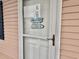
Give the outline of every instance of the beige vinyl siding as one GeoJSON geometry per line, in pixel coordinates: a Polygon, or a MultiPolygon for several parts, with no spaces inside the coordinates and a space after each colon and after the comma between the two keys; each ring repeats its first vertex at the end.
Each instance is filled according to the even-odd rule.
{"type": "Polygon", "coordinates": [[[0,41],[0,59],[18,59],[18,2],[17,1],[19,0],[3,0],[3,7],[4,21],[4,34],[5,36],[3,41],[0,41]]]}
{"type": "Polygon", "coordinates": [[[62,26],[61,24],[62,28],[61,39],[61,59],[79,59],[79,0],[63,0],[63,4],[62,9],[63,10],[62,13],[62,26]]]}

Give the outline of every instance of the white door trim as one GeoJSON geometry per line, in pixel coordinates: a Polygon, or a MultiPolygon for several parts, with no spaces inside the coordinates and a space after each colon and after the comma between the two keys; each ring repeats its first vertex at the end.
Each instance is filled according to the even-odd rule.
{"type": "Polygon", "coordinates": [[[56,53],[56,58],[54,59],[60,59],[60,46],[61,34],[61,23],[62,11],[62,0],[57,0],[57,7],[56,11],[57,9],[56,18],[56,23],[55,36],[55,41],[56,51],[55,49],[56,53]]]}
{"type": "MultiPolygon", "coordinates": [[[[54,45],[56,45],[55,49],[56,47],[55,53],[56,51],[56,58],[54,59],[60,59],[60,43],[61,29],[61,19],[62,5],[62,0],[56,0],[56,4],[57,2],[56,6],[57,6],[56,9],[57,7],[56,12],[57,12],[55,16],[56,18],[56,31],[55,29],[56,33],[55,31],[56,41],[55,39],[56,44],[54,45]]],[[[18,0],[18,32],[19,36],[18,34],[19,44],[19,59],[24,59],[23,56],[23,20],[22,22],[23,18],[23,11],[22,13],[23,9],[22,11],[23,7],[23,0],[18,0]]]]}
{"type": "Polygon", "coordinates": [[[18,33],[19,45],[19,59],[24,59],[23,56],[23,20],[22,22],[23,18],[23,14],[22,10],[23,6],[23,0],[18,0],[18,33]]]}

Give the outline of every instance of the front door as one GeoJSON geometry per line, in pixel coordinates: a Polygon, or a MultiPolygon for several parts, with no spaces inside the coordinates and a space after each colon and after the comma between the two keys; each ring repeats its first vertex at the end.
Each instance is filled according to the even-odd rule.
{"type": "Polygon", "coordinates": [[[22,23],[22,29],[23,27],[22,32],[23,36],[22,34],[23,46],[23,59],[55,59],[55,46],[54,42],[55,38],[55,20],[56,20],[54,16],[52,16],[56,13],[54,12],[55,8],[53,8],[54,2],[53,4],[53,0],[23,0],[22,3],[23,1],[22,11],[23,19],[21,25],[22,23]]]}

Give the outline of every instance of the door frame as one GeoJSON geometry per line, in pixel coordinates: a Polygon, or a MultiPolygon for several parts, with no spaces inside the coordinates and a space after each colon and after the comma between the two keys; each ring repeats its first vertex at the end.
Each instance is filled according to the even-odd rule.
{"type": "MultiPolygon", "coordinates": [[[[55,50],[56,54],[55,55],[55,59],[60,59],[60,43],[61,29],[61,21],[62,7],[62,0],[52,0],[56,3],[54,3],[56,7],[53,7],[57,9],[55,10],[56,14],[52,16],[56,17],[55,18],[56,20],[56,26],[55,29],[56,27],[55,34],[55,50]]],[[[19,59],[23,59],[23,20],[22,22],[23,18],[23,11],[22,13],[23,9],[22,11],[23,7],[23,0],[18,0],[18,32],[19,46],[19,59]]]]}
{"type": "Polygon", "coordinates": [[[56,58],[54,59],[60,59],[60,50],[61,44],[60,46],[61,36],[61,26],[62,14],[62,6],[63,0],[58,0],[57,2],[57,6],[56,19],[56,27],[55,36],[56,34],[55,39],[56,37],[55,41],[56,51],[55,49],[56,53],[56,58]]]}

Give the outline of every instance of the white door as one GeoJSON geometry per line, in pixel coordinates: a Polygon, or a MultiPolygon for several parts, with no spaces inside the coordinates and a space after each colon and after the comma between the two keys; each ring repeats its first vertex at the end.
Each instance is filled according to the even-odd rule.
{"type": "MultiPolygon", "coordinates": [[[[55,7],[53,6],[55,2],[52,1],[54,0],[24,0],[22,1],[23,3],[22,10],[23,14],[22,12],[23,19],[20,23],[22,24],[22,27],[20,28],[23,28],[21,31],[22,36],[21,40],[23,40],[23,46],[21,48],[23,52],[20,56],[21,56],[21,59],[55,59],[55,47],[54,42],[55,36],[54,38],[55,32],[55,20],[56,20],[54,15],[56,14],[55,11],[57,9],[52,7],[55,7]]],[[[56,4],[55,6],[56,7],[56,4]]]]}

